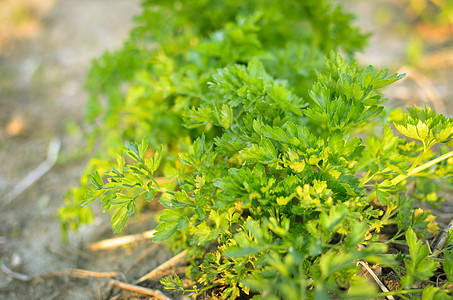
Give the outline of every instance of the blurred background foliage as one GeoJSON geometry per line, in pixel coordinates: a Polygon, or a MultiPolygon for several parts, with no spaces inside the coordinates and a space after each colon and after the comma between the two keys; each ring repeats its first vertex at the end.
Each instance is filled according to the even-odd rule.
{"type": "MultiPolygon", "coordinates": [[[[407,63],[417,65],[424,61],[423,55],[435,51],[444,50],[448,47],[451,51],[453,40],[453,0],[383,0],[378,4],[374,14],[374,20],[378,25],[391,30],[408,41],[405,52],[407,63]]],[[[8,51],[8,42],[31,37],[39,33],[42,28],[42,20],[58,0],[0,0],[0,54],[8,51]]],[[[345,7],[368,1],[360,0],[349,0],[342,3],[345,7]]],[[[453,56],[449,59],[453,60],[453,56]]]]}
{"type": "MultiPolygon", "coordinates": [[[[377,25],[392,31],[398,35],[403,39],[407,39],[407,43],[405,51],[407,63],[414,66],[419,65],[424,65],[427,59],[433,57],[425,57],[435,52],[443,51],[448,49],[448,59],[453,60],[452,50],[453,40],[453,0],[384,0],[375,12],[374,18],[377,25]]],[[[445,53],[441,54],[445,59],[445,53]]]]}

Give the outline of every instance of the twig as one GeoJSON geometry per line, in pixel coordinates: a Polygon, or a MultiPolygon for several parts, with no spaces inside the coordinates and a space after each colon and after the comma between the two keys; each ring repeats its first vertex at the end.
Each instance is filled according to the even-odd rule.
{"type": "Polygon", "coordinates": [[[121,289],[130,291],[146,295],[152,296],[158,299],[168,300],[172,300],[171,299],[158,290],[154,290],[139,286],[131,284],[124,283],[116,280],[110,280],[110,283],[115,286],[121,289]]]}
{"type": "Polygon", "coordinates": [[[49,272],[34,276],[31,276],[15,272],[8,268],[6,265],[2,264],[1,266],[1,270],[8,275],[16,279],[23,281],[30,281],[37,278],[46,278],[53,277],[68,276],[78,278],[84,278],[97,277],[97,278],[114,277],[119,276],[124,278],[124,275],[118,272],[97,272],[80,269],[65,269],[57,271],[49,272]]]}
{"type": "Polygon", "coordinates": [[[145,258],[157,247],[161,245],[161,243],[154,243],[150,246],[137,257],[134,261],[124,272],[125,274],[129,273],[132,268],[145,258]]]}
{"type": "MultiPolygon", "coordinates": [[[[370,274],[379,286],[383,292],[384,292],[386,293],[390,291],[387,288],[380,280],[374,272],[369,266],[366,262],[360,261],[359,260],[357,264],[363,265],[361,266],[366,269],[370,274]]],[[[388,295],[387,298],[390,300],[395,300],[395,299],[392,295],[388,295]]]]}
{"type": "Polygon", "coordinates": [[[8,268],[6,265],[2,264],[1,265],[1,270],[6,274],[12,277],[21,281],[30,281],[34,278],[33,277],[23,274],[15,272],[8,268]]]}
{"type": "Polygon", "coordinates": [[[61,140],[54,139],[50,141],[48,148],[47,158],[37,167],[33,170],[14,187],[15,188],[5,195],[3,202],[0,206],[5,207],[13,201],[17,197],[42,176],[53,167],[57,159],[61,144],[61,140]]]}
{"type": "Polygon", "coordinates": [[[53,293],[45,298],[47,299],[45,300],[51,300],[55,299],[60,296],[60,294],[65,290],[63,289],[59,289],[57,290],[53,293]]]}
{"type": "Polygon", "coordinates": [[[186,254],[187,254],[187,250],[185,250],[180,253],[165,262],[150,272],[143,276],[141,278],[134,282],[134,284],[137,284],[143,281],[154,278],[160,273],[164,270],[170,268],[174,266],[182,260],[183,260],[186,254]]]}
{"type": "Polygon", "coordinates": [[[444,248],[447,241],[449,235],[449,231],[453,229],[453,218],[448,225],[447,226],[447,227],[441,230],[433,241],[432,245],[432,253],[436,254],[444,248]]]}
{"type": "Polygon", "coordinates": [[[121,246],[128,244],[146,239],[150,239],[154,237],[155,230],[149,230],[151,231],[146,231],[140,234],[122,236],[120,237],[108,239],[90,244],[88,246],[89,249],[94,251],[99,250],[103,250],[115,248],[121,246]]]}
{"type": "Polygon", "coordinates": [[[51,277],[68,276],[78,278],[88,278],[92,277],[103,278],[108,277],[106,278],[119,276],[124,277],[121,273],[117,272],[99,272],[91,271],[80,269],[64,269],[62,270],[44,273],[33,277],[47,278],[51,277]]]}

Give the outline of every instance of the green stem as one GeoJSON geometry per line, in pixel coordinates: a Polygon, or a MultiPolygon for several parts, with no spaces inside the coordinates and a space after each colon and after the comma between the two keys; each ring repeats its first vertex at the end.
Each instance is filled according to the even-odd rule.
{"type": "Polygon", "coordinates": [[[393,187],[405,179],[414,175],[438,163],[453,156],[453,151],[451,151],[447,153],[428,162],[420,166],[413,168],[409,169],[409,171],[407,174],[403,174],[399,175],[390,181],[390,183],[393,187]]]}
{"type": "Polygon", "coordinates": [[[156,185],[159,189],[163,189],[162,188],[159,184],[154,178],[155,177],[151,177],[151,179],[156,185]]]}
{"type": "Polygon", "coordinates": [[[174,194],[177,192],[163,188],[154,188],[155,191],[165,193],[174,194]]]}
{"type": "Polygon", "coordinates": [[[411,166],[408,170],[408,172],[411,172],[414,168],[415,170],[415,168],[421,160],[424,155],[426,154],[427,150],[425,147],[424,150],[422,153],[411,166]]]}
{"type": "Polygon", "coordinates": [[[399,221],[395,220],[386,220],[382,222],[382,225],[389,225],[398,224],[399,221]]]}
{"type": "Polygon", "coordinates": [[[363,187],[365,184],[369,182],[374,175],[370,176],[371,170],[368,170],[366,174],[362,179],[359,185],[359,187],[363,187]]]}

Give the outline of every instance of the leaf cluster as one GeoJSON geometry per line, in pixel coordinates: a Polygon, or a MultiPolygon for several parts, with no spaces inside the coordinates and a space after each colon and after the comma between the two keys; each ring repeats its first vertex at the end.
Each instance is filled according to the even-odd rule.
{"type": "MultiPolygon", "coordinates": [[[[407,113],[391,113],[396,129],[407,137],[419,140],[421,144],[396,136],[386,116],[380,89],[404,77],[371,67],[361,68],[349,57],[345,59],[334,51],[341,49],[350,54],[363,44],[364,38],[350,23],[351,17],[327,1],[146,1],[136,27],[122,50],[95,61],[88,83],[92,96],[89,106],[93,119],[100,111],[100,126],[95,129],[102,139],[101,151],[118,153],[119,141],[142,139],[140,143],[128,142],[113,166],[108,159],[98,159],[92,166],[96,171],[86,178],[84,206],[100,200],[105,211],[112,211],[112,226],[115,233],[122,230],[140,202],[158,200],[163,206],[154,240],[167,241],[174,250],[188,249],[189,266],[186,275],[193,283],[189,288],[179,276],[162,280],[163,286],[195,294],[216,288],[224,299],[235,299],[239,297],[275,299],[365,299],[379,296],[376,288],[358,275],[358,260],[386,266],[400,276],[403,288],[392,292],[401,296],[418,292],[413,289],[415,281],[426,281],[433,275],[440,263],[447,279],[451,282],[451,245],[442,250],[443,259],[429,253],[427,246],[417,239],[437,230],[431,215],[414,207],[414,200],[422,198],[432,201],[442,199],[428,182],[452,175],[451,150],[442,147],[440,157],[432,146],[438,142],[450,147],[452,120],[430,109],[413,108],[407,113]],[[402,239],[408,244],[409,254],[388,254],[389,245],[402,239]],[[388,240],[381,240],[380,230],[393,225],[398,231],[388,240]],[[415,190],[407,189],[411,182],[418,182],[415,190]],[[105,107],[99,105],[104,96],[105,107]],[[95,79],[105,76],[105,82],[95,79]]],[[[448,297],[452,291],[430,286],[423,291],[423,297],[448,297]]]]}
{"type": "MultiPolygon", "coordinates": [[[[246,1],[233,0],[223,1],[161,1],[150,0],[142,2],[142,13],[136,17],[136,25],[122,49],[106,53],[93,61],[86,83],[89,94],[87,105],[87,120],[92,126],[92,131],[88,136],[91,145],[96,145],[97,153],[89,163],[78,187],[71,189],[65,200],[66,206],[59,211],[65,233],[68,227],[75,228],[91,218],[79,218],[75,210],[88,192],[88,175],[96,170],[101,174],[113,166],[116,155],[120,153],[125,140],[140,140],[144,135],[155,149],[162,144],[167,151],[166,157],[187,149],[186,144],[192,142],[203,132],[208,140],[216,137],[219,132],[214,128],[207,126],[194,128],[183,122],[187,110],[198,107],[210,93],[208,85],[217,69],[236,64],[246,64],[253,59],[259,58],[272,75],[292,84],[291,91],[302,97],[315,80],[316,71],[323,68],[324,56],[332,51],[343,50],[350,56],[366,44],[366,36],[360,33],[359,29],[351,25],[353,16],[332,5],[329,0],[317,1],[313,0],[297,1],[256,0],[246,1]]],[[[223,116],[223,125],[227,127],[228,119],[223,116]]],[[[218,111],[218,113],[228,116],[229,111],[218,111]]],[[[92,215],[88,208],[84,208],[85,214],[92,215]]]]}
{"type": "MultiPolygon", "coordinates": [[[[427,254],[427,248],[416,240],[413,228],[422,233],[429,227],[429,214],[414,214],[411,200],[398,189],[389,187],[388,181],[409,165],[404,155],[403,141],[394,135],[389,126],[384,127],[383,137],[370,137],[365,141],[351,133],[367,125],[352,118],[348,129],[311,132],[306,125],[317,121],[287,88],[272,78],[258,61],[254,60],[246,66],[232,66],[219,70],[211,86],[212,92],[199,107],[191,110],[185,121],[191,126],[211,124],[221,132],[219,136],[210,141],[203,135],[196,139],[187,151],[179,153],[176,182],[177,188],[171,191],[159,190],[163,194],[159,202],[166,208],[160,216],[155,241],[170,240],[175,248],[189,248],[193,264],[189,272],[198,283],[196,291],[220,285],[223,297],[237,298],[242,294],[258,293],[278,298],[331,297],[370,297],[377,294],[374,288],[363,289],[364,279],[357,276],[356,261],[361,260],[397,268],[396,258],[386,254],[387,245],[377,242],[379,230],[388,222],[396,222],[401,232],[405,231],[410,251],[410,259],[405,262],[406,275],[401,278],[406,288],[411,288],[414,280],[427,280],[438,265],[427,254]],[[376,209],[369,205],[374,196],[379,199],[386,209],[376,209]],[[367,184],[373,178],[377,181],[370,190],[367,184]],[[357,175],[365,170],[371,171],[360,179],[357,175]],[[296,99],[288,103],[284,99],[296,99]]],[[[130,149],[145,149],[148,145],[145,140],[134,146],[128,143],[126,153],[137,162],[145,160],[136,157],[141,153],[130,149]]],[[[345,63],[338,55],[325,62],[338,72],[345,69],[345,63]]],[[[165,286],[190,292],[175,278],[162,281],[165,286]]],[[[151,182],[153,174],[137,167],[129,168],[134,176],[146,174],[151,182]]],[[[331,77],[319,75],[314,87],[320,86],[331,77]]],[[[349,68],[347,76],[355,76],[358,68],[349,68]]],[[[108,184],[97,188],[100,192],[109,188],[108,184]]],[[[345,93],[331,100],[345,99],[345,93]]],[[[117,203],[104,196],[102,201],[117,203]]],[[[148,191],[157,191],[151,184],[148,191]]],[[[141,182],[137,181],[135,186],[142,188],[141,182]]]]}

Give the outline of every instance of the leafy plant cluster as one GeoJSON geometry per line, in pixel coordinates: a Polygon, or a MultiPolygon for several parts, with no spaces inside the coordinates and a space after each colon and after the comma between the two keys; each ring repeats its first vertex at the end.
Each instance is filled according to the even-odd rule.
{"type": "Polygon", "coordinates": [[[80,208],[100,199],[105,211],[112,211],[113,232],[120,232],[140,203],[157,199],[163,206],[154,240],[167,241],[174,250],[188,249],[187,283],[176,275],[161,281],[165,287],[196,295],[208,291],[222,299],[244,297],[256,299],[364,299],[395,294],[404,298],[418,294],[424,299],[448,299],[452,296],[453,268],[451,234],[444,249],[434,254],[421,240],[438,230],[429,213],[414,207],[415,199],[432,202],[439,201],[437,181],[449,178],[453,171],[452,151],[453,121],[427,107],[386,113],[380,89],[404,77],[371,67],[362,68],[353,61],[352,54],[364,44],[364,36],[350,24],[352,18],[327,1],[146,1],[137,27],[122,50],[95,61],[87,83],[92,93],[88,117],[99,119],[95,134],[101,135],[101,150],[105,157],[94,159],[89,169],[96,169],[83,181],[88,183],[69,194],[68,205],[60,211],[63,221],[76,225],[88,219],[87,208],[80,208]],[[382,294],[359,273],[358,261],[384,266],[400,277],[401,289],[382,294]],[[388,247],[397,242],[407,242],[409,252],[390,255],[388,247]],[[110,162],[109,155],[119,153],[122,140],[140,140],[140,144],[127,141],[123,155],[117,155],[116,163],[110,162]],[[391,227],[396,229],[388,239],[382,239],[381,231],[391,227]],[[435,274],[443,278],[443,287],[430,283],[435,274]],[[420,282],[428,284],[424,289],[417,288],[420,282]],[[342,48],[346,58],[336,53],[342,48]],[[395,134],[393,127],[403,135],[395,134]]]}
{"type": "MultiPolygon", "coordinates": [[[[332,6],[328,0],[284,1],[269,0],[187,1],[150,1],[143,1],[143,12],[136,19],[137,26],[132,30],[122,49],[107,53],[94,61],[88,76],[86,86],[89,93],[86,116],[93,129],[89,141],[99,149],[95,157],[89,162],[79,188],[75,188],[68,192],[65,205],[60,212],[64,232],[91,221],[93,217],[90,208],[80,206],[88,187],[88,175],[96,169],[101,173],[110,169],[117,154],[122,152],[124,141],[136,141],[146,136],[154,150],[163,145],[166,161],[175,161],[179,152],[186,151],[191,143],[203,132],[210,141],[220,133],[220,129],[208,123],[197,128],[184,123],[187,111],[202,104],[212,91],[208,84],[218,69],[237,64],[245,65],[253,59],[259,59],[272,75],[290,84],[297,95],[305,97],[316,76],[316,70],[322,70],[325,55],[341,49],[350,57],[366,43],[365,36],[356,28],[351,26],[352,16],[342,12],[340,8],[332,6]]],[[[220,118],[228,111],[215,111],[220,118]]]]}

